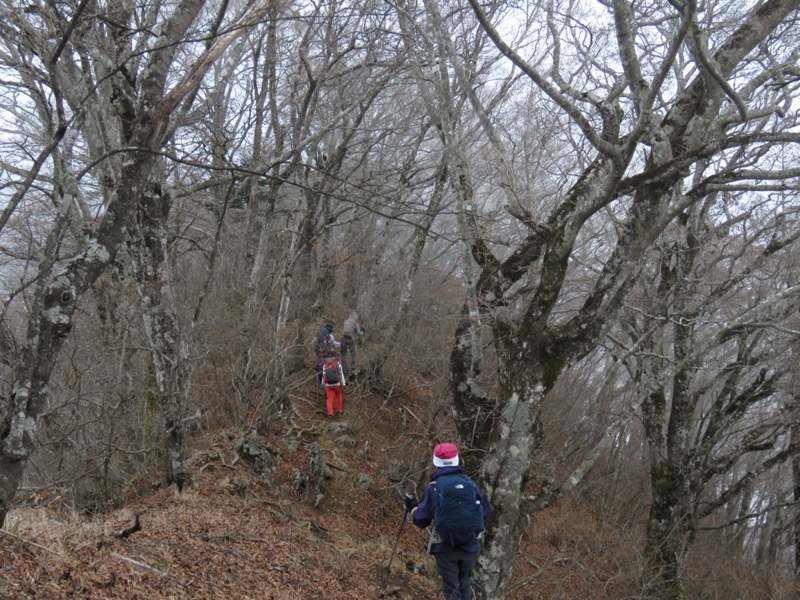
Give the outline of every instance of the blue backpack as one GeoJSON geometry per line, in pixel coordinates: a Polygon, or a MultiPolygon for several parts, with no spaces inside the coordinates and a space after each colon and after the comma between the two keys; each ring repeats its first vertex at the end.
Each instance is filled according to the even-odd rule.
{"type": "Polygon", "coordinates": [[[435,486],[434,519],[435,529],[442,541],[454,547],[467,547],[475,541],[484,528],[483,511],[480,499],[475,484],[466,474],[460,473],[441,476],[433,482],[435,486]]]}

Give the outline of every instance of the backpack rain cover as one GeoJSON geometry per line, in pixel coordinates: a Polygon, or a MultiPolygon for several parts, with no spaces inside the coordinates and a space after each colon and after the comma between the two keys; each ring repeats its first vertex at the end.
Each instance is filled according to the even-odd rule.
{"type": "Polygon", "coordinates": [[[326,384],[335,384],[340,383],[338,361],[334,358],[325,358],[323,365],[323,371],[324,375],[323,382],[326,384]]]}

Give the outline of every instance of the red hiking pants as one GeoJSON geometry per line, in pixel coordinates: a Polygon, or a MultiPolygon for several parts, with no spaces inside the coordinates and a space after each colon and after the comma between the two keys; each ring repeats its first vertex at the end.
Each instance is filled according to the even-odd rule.
{"type": "Polygon", "coordinates": [[[326,385],[327,413],[332,416],[334,413],[334,402],[336,407],[336,412],[343,412],[343,397],[341,385],[326,385]]]}

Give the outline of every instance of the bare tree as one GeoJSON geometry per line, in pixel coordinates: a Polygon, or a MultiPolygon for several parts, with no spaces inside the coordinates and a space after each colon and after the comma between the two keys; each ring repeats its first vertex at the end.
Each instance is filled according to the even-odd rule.
{"type": "MultiPolygon", "coordinates": [[[[540,101],[559,113],[582,139],[574,147],[586,156],[579,178],[565,178],[549,202],[507,207],[527,229],[527,235],[501,256],[481,236],[480,226],[465,229],[478,270],[471,286],[474,297],[469,314],[457,331],[451,362],[455,414],[462,439],[486,452],[481,471],[496,510],[475,581],[481,597],[503,598],[508,591],[517,548],[529,513],[573,489],[590,468],[599,447],[588,453],[583,464],[558,482],[545,477],[532,493],[528,487],[533,459],[545,432],[540,418],[544,400],[567,365],[585,357],[609,331],[656,238],[682,213],[714,191],[735,183],[760,189],[795,188],[795,170],[767,162],[760,171],[731,168],[716,158],[752,145],[795,143],[797,138],[786,130],[794,120],[783,119],[794,85],[786,85],[785,74],[793,68],[794,47],[783,46],[779,32],[791,24],[798,2],[768,1],[753,9],[701,14],[694,3],[673,4],[644,9],[624,2],[612,2],[606,15],[579,14],[575,5],[531,7],[530,23],[545,22],[547,45],[516,50],[506,43],[478,2],[470,1],[474,12],[499,51],[541,92],[540,101]],[[604,214],[612,215],[613,241],[595,255],[593,283],[574,301],[564,294],[576,271],[575,251],[592,225],[604,214]],[[489,394],[480,377],[480,355],[474,342],[478,308],[490,326],[501,365],[497,394],[489,394]],[[652,51],[649,24],[660,20],[670,25],[658,31],[658,53],[652,51]],[[748,58],[757,49],[770,66],[757,68],[748,58]],[[677,86],[670,73],[687,71],[690,81],[677,86]],[[613,39],[592,25],[613,23],[613,39]],[[605,53],[616,45],[613,58],[605,53]]],[[[462,209],[463,219],[472,219],[469,202],[462,209]]],[[[794,295],[797,288],[782,291],[780,297],[794,295]]]]}
{"type": "MultiPolygon", "coordinates": [[[[35,437],[38,420],[45,406],[48,384],[64,340],[71,330],[76,303],[116,257],[119,247],[135,224],[137,208],[148,195],[151,174],[168,129],[170,116],[183,98],[195,88],[213,63],[230,44],[257,22],[269,2],[254,3],[237,21],[194,61],[186,73],[168,91],[167,84],[181,43],[200,12],[202,3],[189,0],[175,6],[172,12],[164,15],[159,32],[149,40],[138,84],[138,97],[114,96],[121,103],[115,107],[125,117],[124,157],[115,178],[105,181],[110,189],[103,213],[96,227],[70,257],[60,258],[57,243],[66,222],[64,216],[55,222],[43,254],[35,293],[28,318],[27,341],[17,366],[2,429],[2,452],[0,456],[0,518],[4,519],[21,477],[35,437]]],[[[42,66],[48,74],[46,82],[52,95],[53,121],[48,123],[49,137],[40,156],[27,176],[18,186],[9,208],[13,208],[24,197],[48,156],[72,130],[65,103],[64,80],[60,70],[68,61],[61,59],[73,40],[71,36],[84,20],[93,17],[86,12],[87,2],[66,13],[61,6],[55,22],[63,23],[55,44],[41,46],[42,66]]],[[[41,21],[24,21],[23,13],[8,6],[4,20],[8,26],[47,36],[47,31],[36,31],[41,21]]],[[[120,77],[132,73],[121,63],[114,74],[120,77]]],[[[71,192],[65,189],[67,195],[65,205],[70,206],[71,192]]]]}
{"type": "MultiPolygon", "coordinates": [[[[796,278],[795,267],[787,260],[796,241],[797,210],[777,196],[761,200],[753,196],[740,204],[745,210],[737,212],[729,194],[721,204],[715,196],[693,206],[664,232],[642,274],[648,294],[636,289],[622,322],[623,328],[633,333],[622,360],[630,364],[636,388],[650,391],[642,404],[643,423],[649,451],[652,498],[647,530],[647,550],[652,572],[647,579],[650,597],[678,597],[685,595],[683,574],[686,558],[699,529],[716,513],[713,526],[720,527],[721,508],[736,507],[732,517],[741,523],[767,508],[750,495],[756,481],[764,475],[776,482],[774,498],[783,498],[786,479],[778,475],[800,450],[790,437],[798,412],[793,400],[783,392],[783,382],[794,367],[781,358],[791,346],[791,321],[800,299],[783,293],[796,278]],[[736,328],[727,330],[727,323],[745,311],[751,316],[736,328]],[[664,384],[657,384],[665,372],[671,374],[664,384]],[[724,235],[734,229],[736,236],[724,235]]],[[[770,510],[782,509],[778,500],[770,510]]]]}

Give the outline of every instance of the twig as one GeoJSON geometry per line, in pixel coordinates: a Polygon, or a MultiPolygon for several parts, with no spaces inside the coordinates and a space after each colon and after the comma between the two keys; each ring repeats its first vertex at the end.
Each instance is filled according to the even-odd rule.
{"type": "Polygon", "coordinates": [[[244,541],[261,544],[274,544],[273,540],[237,535],[232,535],[227,534],[218,536],[204,535],[200,536],[202,540],[214,546],[215,542],[224,541],[244,541]]]}
{"type": "Polygon", "coordinates": [[[348,469],[340,467],[331,463],[326,461],[325,464],[329,467],[340,471],[345,473],[349,473],[350,472],[348,469]]]}
{"type": "Polygon", "coordinates": [[[405,405],[401,405],[403,409],[407,412],[415,419],[421,424],[425,425],[422,420],[418,417],[405,405]]]}
{"type": "Polygon", "coordinates": [[[125,562],[158,576],[169,579],[173,579],[171,576],[161,571],[150,566],[125,556],[112,552],[111,555],[115,558],[123,562],[125,562]]]}
{"type": "Polygon", "coordinates": [[[229,464],[222,461],[219,462],[211,462],[207,463],[200,468],[198,472],[202,472],[208,468],[214,468],[220,466],[235,470],[236,469],[235,465],[229,464]]]}
{"type": "Polygon", "coordinates": [[[134,524],[130,527],[124,529],[117,533],[116,536],[117,537],[125,539],[134,533],[141,530],[142,528],[140,524],[140,515],[138,512],[135,516],[135,520],[134,524]]]}
{"type": "Polygon", "coordinates": [[[43,550],[57,556],[62,556],[61,554],[46,547],[31,541],[18,536],[0,528],[0,534],[2,534],[13,538],[17,540],[43,550]]]}
{"type": "Polygon", "coordinates": [[[236,551],[225,546],[208,541],[209,545],[214,548],[221,550],[230,554],[243,561],[249,560],[236,551]]]}

